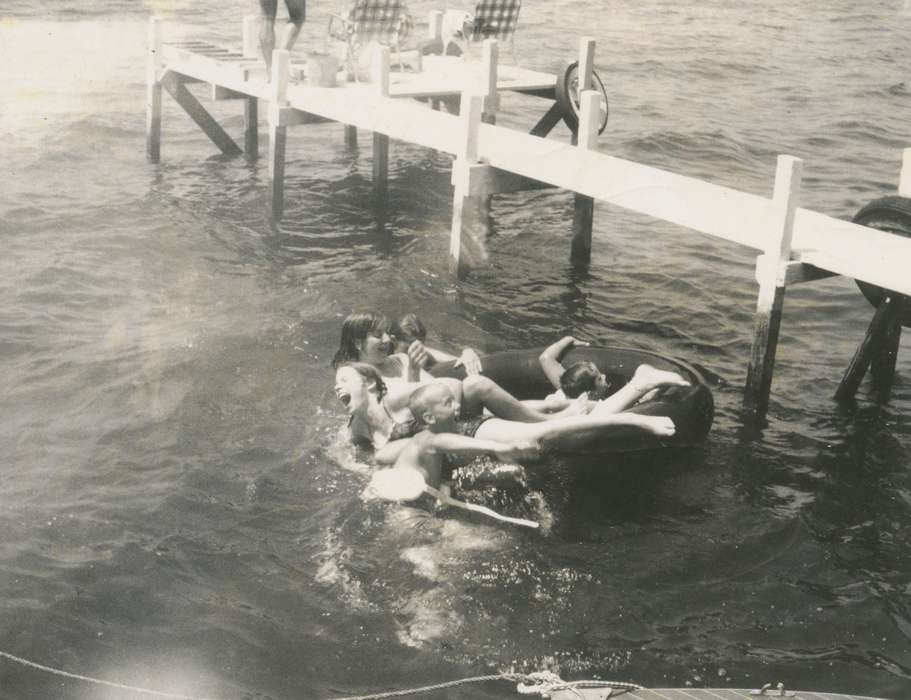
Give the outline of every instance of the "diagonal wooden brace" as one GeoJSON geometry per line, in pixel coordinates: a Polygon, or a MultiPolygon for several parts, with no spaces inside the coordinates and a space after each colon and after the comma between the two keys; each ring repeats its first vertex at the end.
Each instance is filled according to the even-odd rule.
{"type": "Polygon", "coordinates": [[[853,398],[867,370],[875,358],[878,364],[877,369],[879,385],[891,384],[891,374],[894,370],[894,360],[901,327],[898,320],[902,304],[902,295],[890,294],[879,304],[863,340],[855,353],[835,394],[835,399],[841,401],[853,398]],[[888,368],[888,353],[893,350],[891,357],[892,366],[888,368]]]}
{"type": "Polygon", "coordinates": [[[164,88],[223,153],[230,156],[239,155],[243,152],[241,149],[186,87],[178,75],[170,71],[166,71],[162,77],[161,83],[164,88]]]}
{"type": "Polygon", "coordinates": [[[559,102],[555,102],[545,114],[541,118],[535,126],[531,129],[529,133],[536,136],[543,137],[547,135],[563,118],[564,110],[562,106],[559,102]]]}

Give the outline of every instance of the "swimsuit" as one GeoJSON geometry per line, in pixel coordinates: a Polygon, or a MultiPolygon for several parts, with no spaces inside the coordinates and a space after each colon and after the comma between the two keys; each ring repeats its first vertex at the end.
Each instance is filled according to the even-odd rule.
{"type": "Polygon", "coordinates": [[[456,426],[458,434],[468,437],[474,438],[477,431],[482,424],[495,416],[483,415],[472,418],[457,421],[456,426]]]}
{"type": "Polygon", "coordinates": [[[388,417],[394,421],[388,437],[389,442],[400,439],[409,438],[420,432],[423,428],[416,419],[412,418],[405,421],[396,421],[386,405],[386,401],[381,401],[382,405],[388,417]]]}

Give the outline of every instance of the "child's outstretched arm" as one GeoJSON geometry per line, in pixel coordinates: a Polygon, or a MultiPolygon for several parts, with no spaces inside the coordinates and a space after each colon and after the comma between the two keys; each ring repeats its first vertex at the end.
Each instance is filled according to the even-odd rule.
{"type": "Polygon", "coordinates": [[[578,340],[571,336],[566,336],[546,348],[539,357],[539,361],[543,371],[555,389],[560,389],[561,385],[560,380],[565,370],[559,360],[565,352],[574,345],[586,346],[589,344],[578,340]]]}
{"type": "Polygon", "coordinates": [[[485,455],[491,455],[506,461],[533,458],[538,456],[541,448],[539,442],[535,440],[525,440],[521,442],[508,443],[486,440],[449,433],[439,433],[434,435],[429,445],[435,452],[470,457],[485,455]]]}
{"type": "MultiPolygon", "coordinates": [[[[482,370],[481,361],[479,356],[476,351],[470,348],[465,348],[459,356],[456,356],[441,350],[424,345],[421,341],[414,341],[411,346],[416,348],[416,343],[420,343],[420,361],[424,362],[423,366],[428,367],[440,362],[445,362],[454,361],[456,366],[464,366],[467,375],[479,374],[482,370]]],[[[409,348],[409,354],[411,354],[413,348],[409,348]]]]}

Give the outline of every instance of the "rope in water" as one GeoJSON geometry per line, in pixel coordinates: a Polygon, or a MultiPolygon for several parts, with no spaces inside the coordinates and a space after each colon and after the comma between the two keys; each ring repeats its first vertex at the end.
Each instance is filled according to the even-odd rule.
{"type": "Polygon", "coordinates": [[[147,689],[99,679],[69,672],[47,666],[1,651],[0,656],[14,662],[55,675],[118,689],[177,700],[216,700],[211,698],[202,698],[147,689]]]}
{"type": "MultiPolygon", "coordinates": [[[[546,697],[555,690],[574,690],[580,688],[597,688],[601,687],[624,691],[641,690],[642,686],[629,683],[608,681],[564,681],[552,672],[537,672],[528,674],[503,673],[472,677],[409,689],[392,691],[365,695],[335,698],[332,700],[381,700],[388,698],[400,697],[476,683],[495,681],[508,681],[518,683],[517,692],[524,694],[540,694],[546,697]]],[[[118,683],[69,672],[41,664],[0,650],[0,657],[31,668],[59,676],[127,691],[175,700],[216,700],[216,699],[172,693],[118,683]]]]}

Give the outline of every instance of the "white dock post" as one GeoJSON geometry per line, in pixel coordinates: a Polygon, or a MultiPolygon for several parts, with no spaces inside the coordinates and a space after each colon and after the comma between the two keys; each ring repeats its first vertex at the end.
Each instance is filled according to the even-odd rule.
{"type": "Polygon", "coordinates": [[[470,243],[469,230],[473,223],[472,216],[477,215],[482,222],[485,214],[481,202],[485,198],[484,194],[472,196],[472,168],[477,167],[478,161],[478,144],[484,96],[465,92],[461,97],[460,115],[462,135],[460,145],[453,167],[454,198],[450,242],[450,271],[462,278],[468,273],[469,266],[465,253],[466,246],[470,243]]]}
{"type": "Polygon", "coordinates": [[[772,205],[774,209],[770,233],[765,252],[772,264],[768,265],[762,274],[754,319],[754,335],[744,395],[744,410],[753,417],[763,417],[768,407],[769,398],[785,293],[787,264],[790,260],[794,218],[798,202],[802,171],[802,160],[791,156],[778,156],[772,205]]]}
{"type": "Polygon", "coordinates": [[[907,148],[903,150],[902,165],[899,178],[898,193],[899,196],[911,198],[911,148],[907,148]]]}
{"type": "MultiPolygon", "coordinates": [[[[388,169],[389,135],[373,132],[373,195],[375,205],[382,205],[386,203],[388,188],[388,169]]],[[[372,81],[378,93],[384,97],[389,97],[390,51],[388,47],[378,46],[374,52],[372,64],[372,81]]]]}
{"type": "Polygon", "coordinates": [[[160,159],[161,118],[162,104],[162,86],[158,75],[162,62],[162,43],[161,20],[157,17],[150,17],[148,31],[147,79],[146,108],[147,106],[146,133],[147,157],[150,162],[157,163],[160,159]]]}
{"type": "Polygon", "coordinates": [[[281,109],[287,105],[287,89],[290,71],[290,56],[287,50],[277,49],[272,52],[272,80],[270,84],[269,125],[270,158],[271,202],[272,216],[276,219],[282,218],[284,205],[284,181],[286,146],[286,133],[287,127],[281,124],[281,109]]]}
{"type": "MultiPolygon", "coordinates": [[[[596,99],[586,102],[584,98],[591,86],[596,42],[592,37],[581,37],[579,44],[579,54],[577,70],[578,86],[577,98],[580,106],[579,123],[571,141],[581,148],[588,149],[596,148],[600,118],[600,94],[596,99]]],[[[573,236],[571,246],[571,263],[578,265],[586,265],[590,262],[594,204],[594,199],[574,192],[573,236]]]]}
{"type": "MultiPolygon", "coordinates": [[[[441,55],[445,55],[446,47],[443,43],[442,36],[443,12],[439,10],[431,10],[428,16],[428,39],[439,41],[440,51],[441,55]]],[[[430,102],[431,108],[438,111],[441,103],[438,98],[431,98],[430,102]]]]}
{"type": "Polygon", "coordinates": [[[442,40],[442,35],[443,11],[439,10],[433,10],[429,12],[428,19],[428,39],[438,39],[442,40]]]}
{"type": "Polygon", "coordinates": [[[583,92],[591,88],[596,42],[592,37],[582,37],[579,44],[578,75],[578,98],[581,102],[581,97],[583,92]]]}
{"type": "MultiPolygon", "coordinates": [[[[573,235],[571,245],[571,263],[576,264],[589,264],[591,255],[594,199],[590,197],[576,193],[574,199],[573,235]]],[[[599,92],[587,89],[581,94],[580,105],[580,117],[576,139],[578,149],[593,150],[597,148],[598,132],[600,122],[601,96],[599,92]]]]}
{"type": "MultiPolygon", "coordinates": [[[[255,160],[258,156],[258,98],[247,96],[244,100],[244,150],[248,159],[255,160]]],[[[242,34],[242,50],[245,58],[257,58],[259,54],[258,39],[259,17],[251,14],[243,17],[242,34]]]]}
{"type": "Polygon", "coordinates": [[[257,14],[244,15],[242,29],[242,50],[244,58],[259,58],[259,51],[258,36],[260,19],[257,14]]]}
{"type": "Polygon", "coordinates": [[[499,106],[499,96],[497,88],[498,74],[498,42],[494,39],[488,39],[483,42],[482,72],[481,76],[483,83],[481,87],[484,98],[483,114],[481,118],[484,123],[496,124],[496,116],[499,106]]]}

